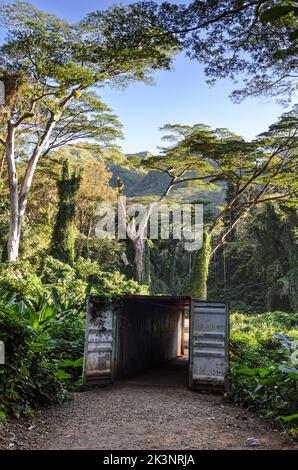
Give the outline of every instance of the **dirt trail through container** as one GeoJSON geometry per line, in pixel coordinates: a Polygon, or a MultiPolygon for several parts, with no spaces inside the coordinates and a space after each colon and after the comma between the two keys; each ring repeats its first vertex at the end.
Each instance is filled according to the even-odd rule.
{"type": "Polygon", "coordinates": [[[122,449],[126,450],[137,449],[253,449],[298,449],[293,442],[269,423],[262,420],[252,413],[224,401],[222,396],[193,392],[185,387],[186,375],[185,360],[179,358],[166,367],[150,371],[128,381],[76,394],[73,401],[64,405],[40,411],[33,419],[13,421],[0,430],[0,449],[122,449]],[[251,442],[259,445],[251,446],[251,442]]]}

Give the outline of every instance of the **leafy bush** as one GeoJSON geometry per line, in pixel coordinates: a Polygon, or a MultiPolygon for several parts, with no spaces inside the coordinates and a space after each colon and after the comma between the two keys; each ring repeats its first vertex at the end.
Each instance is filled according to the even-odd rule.
{"type": "Polygon", "coordinates": [[[274,312],[254,315],[247,315],[236,313],[231,316],[231,359],[230,364],[231,386],[230,396],[237,402],[241,403],[258,411],[264,416],[270,418],[278,418],[281,422],[291,424],[298,423],[298,367],[292,363],[291,357],[292,351],[291,346],[293,341],[298,339],[298,314],[288,314],[281,312],[274,312]]]}
{"type": "Polygon", "coordinates": [[[47,331],[53,346],[49,354],[49,358],[53,360],[68,377],[64,377],[67,381],[67,388],[71,391],[81,384],[82,376],[83,358],[84,350],[85,320],[73,313],[64,317],[63,321],[56,319],[52,320],[47,331]]]}
{"type": "Polygon", "coordinates": [[[43,330],[47,329],[52,321],[55,320],[64,321],[65,318],[72,317],[76,320],[85,309],[85,301],[83,302],[79,301],[77,297],[71,293],[66,297],[58,292],[56,288],[49,289],[51,290],[46,290],[40,295],[33,299],[28,298],[18,303],[15,302],[13,297],[8,304],[14,305],[14,307],[29,323],[29,324],[35,328],[43,330]]]}
{"type": "Polygon", "coordinates": [[[89,259],[80,258],[77,262],[76,265],[77,276],[89,284],[93,287],[92,292],[104,297],[116,297],[120,295],[147,294],[149,293],[148,286],[140,285],[135,280],[127,280],[125,276],[118,271],[112,272],[107,272],[101,271],[98,263],[89,259]]]}
{"type": "Polygon", "coordinates": [[[135,280],[127,280],[125,276],[118,271],[112,272],[101,271],[98,262],[93,260],[80,258],[76,263],[74,268],[51,257],[47,257],[43,272],[42,281],[52,284],[62,297],[66,298],[70,295],[76,297],[77,301],[85,301],[87,294],[91,292],[100,296],[107,297],[115,297],[121,295],[148,294],[148,287],[143,285],[139,285],[135,280]]]}
{"type": "Polygon", "coordinates": [[[78,278],[82,279],[91,284],[93,284],[97,282],[97,278],[101,271],[99,267],[99,265],[97,261],[89,259],[79,258],[75,265],[76,273],[78,278]]]}
{"type": "Polygon", "coordinates": [[[50,256],[47,256],[44,261],[42,272],[42,279],[43,283],[48,284],[56,284],[62,281],[70,282],[75,279],[75,270],[69,265],[54,258],[50,256]]]}
{"type": "Polygon", "coordinates": [[[19,298],[23,298],[27,296],[34,296],[40,294],[42,291],[42,287],[41,282],[39,278],[34,272],[32,267],[29,263],[25,262],[15,262],[11,263],[2,263],[0,269],[1,267],[0,276],[0,288],[5,290],[12,295],[15,295],[19,298]]]}
{"type": "Polygon", "coordinates": [[[41,278],[44,286],[56,291],[60,299],[64,299],[65,303],[70,298],[76,303],[82,304],[86,302],[86,297],[89,292],[88,283],[81,279],[77,278],[75,269],[66,263],[60,261],[48,255],[45,259],[44,265],[42,271],[42,276],[41,278]]]}
{"type": "Polygon", "coordinates": [[[33,408],[39,405],[44,405],[54,403],[60,403],[67,398],[67,391],[63,382],[59,377],[59,368],[50,358],[48,353],[52,346],[50,342],[50,338],[42,332],[35,330],[11,307],[0,307],[0,339],[5,343],[5,365],[0,365],[0,412],[5,413],[14,414],[17,418],[22,414],[29,414],[33,408]]]}
{"type": "Polygon", "coordinates": [[[0,416],[4,413],[13,414],[17,416],[30,413],[35,406],[56,403],[60,403],[68,397],[68,391],[74,389],[80,382],[82,371],[84,340],[85,321],[82,314],[82,304],[77,302],[70,294],[69,299],[63,300],[55,288],[49,292],[45,291],[34,298],[28,298],[18,301],[15,295],[8,300],[8,292],[0,291],[0,339],[5,343],[6,363],[0,367],[0,416]]]}
{"type": "Polygon", "coordinates": [[[118,240],[108,239],[110,238],[102,239],[95,238],[88,236],[78,232],[76,242],[76,249],[77,255],[87,259],[97,260],[99,264],[102,271],[114,271],[121,270],[123,263],[121,259],[121,255],[125,250],[125,244],[118,240]]]}

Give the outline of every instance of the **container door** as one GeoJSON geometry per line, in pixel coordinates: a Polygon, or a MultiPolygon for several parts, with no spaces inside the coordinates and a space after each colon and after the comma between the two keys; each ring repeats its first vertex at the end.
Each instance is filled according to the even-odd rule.
{"type": "Polygon", "coordinates": [[[88,303],[86,323],[85,345],[84,358],[83,383],[87,385],[94,384],[102,384],[111,383],[113,378],[114,341],[114,334],[115,314],[112,307],[105,304],[93,303],[91,299],[88,303]]]}
{"type": "Polygon", "coordinates": [[[190,346],[189,369],[189,386],[193,389],[224,389],[226,385],[226,380],[225,376],[228,368],[228,342],[229,330],[228,307],[225,303],[207,302],[192,300],[190,320],[190,346]]]}

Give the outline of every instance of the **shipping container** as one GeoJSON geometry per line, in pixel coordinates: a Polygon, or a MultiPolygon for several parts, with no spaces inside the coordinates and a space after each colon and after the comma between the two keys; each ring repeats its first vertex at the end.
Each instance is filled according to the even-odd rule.
{"type": "Polygon", "coordinates": [[[122,379],[134,376],[143,371],[157,367],[185,354],[189,354],[188,361],[188,386],[193,389],[224,389],[226,385],[226,374],[228,366],[228,338],[229,332],[228,307],[225,303],[215,302],[201,302],[187,297],[165,296],[124,296],[118,299],[108,300],[96,297],[90,297],[88,301],[86,329],[83,380],[85,385],[113,383],[122,379]],[[189,320],[189,336],[185,335],[185,319],[189,320]]]}

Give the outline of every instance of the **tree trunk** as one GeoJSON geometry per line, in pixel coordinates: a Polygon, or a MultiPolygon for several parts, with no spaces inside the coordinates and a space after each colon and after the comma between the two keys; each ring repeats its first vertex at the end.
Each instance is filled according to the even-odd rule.
{"type": "Polygon", "coordinates": [[[38,144],[35,148],[28,164],[19,195],[18,186],[18,180],[15,159],[15,127],[12,121],[8,122],[7,130],[6,149],[6,154],[10,192],[10,224],[7,248],[7,255],[8,261],[17,261],[19,254],[19,249],[22,225],[23,220],[28,201],[29,194],[31,187],[33,178],[38,161],[44,149],[55,126],[58,116],[52,114],[48,122],[44,132],[38,144]]]}
{"type": "Polygon", "coordinates": [[[18,194],[18,181],[16,169],[14,150],[15,144],[15,130],[26,118],[31,117],[31,112],[23,114],[25,115],[15,123],[11,120],[7,124],[6,152],[5,150],[8,167],[8,171],[10,191],[10,226],[7,246],[8,258],[9,261],[14,261],[18,259],[22,224],[28,202],[29,193],[31,188],[33,178],[37,164],[46,147],[53,130],[61,116],[63,111],[70,102],[85,88],[82,84],[75,89],[74,88],[65,99],[59,103],[59,111],[51,112],[50,116],[46,124],[43,134],[35,147],[26,169],[25,175],[20,190],[18,194]]]}
{"type": "Polygon", "coordinates": [[[207,300],[207,284],[209,268],[212,250],[211,247],[211,236],[206,230],[203,235],[203,244],[200,250],[198,250],[194,257],[192,270],[185,283],[182,290],[184,295],[190,295],[194,298],[200,300],[207,300]]]}
{"type": "Polygon", "coordinates": [[[7,253],[8,261],[15,261],[18,259],[19,249],[19,232],[20,234],[19,225],[19,208],[18,185],[18,181],[15,162],[15,154],[14,156],[15,148],[15,130],[12,121],[8,122],[6,146],[6,156],[7,162],[9,183],[10,193],[10,224],[8,240],[7,247],[7,253]]]}
{"type": "Polygon", "coordinates": [[[22,224],[23,220],[26,209],[28,202],[29,193],[31,188],[33,178],[36,168],[38,162],[42,154],[56,124],[58,116],[53,113],[52,114],[48,121],[44,132],[39,142],[35,148],[28,164],[23,181],[21,187],[19,201],[19,215],[18,234],[20,239],[22,224]]]}
{"type": "Polygon", "coordinates": [[[5,160],[6,155],[5,154],[5,149],[3,153],[3,154],[0,160],[0,178],[1,180],[2,176],[4,170],[5,160]]]}
{"type": "Polygon", "coordinates": [[[139,237],[136,239],[131,240],[133,246],[135,258],[134,257],[136,274],[135,276],[138,283],[141,284],[143,283],[144,259],[144,239],[141,237],[139,237]]]}
{"type": "MultiPolygon", "coordinates": [[[[135,217],[126,225],[125,230],[130,240],[131,246],[133,250],[134,258],[134,267],[133,276],[138,283],[141,284],[145,283],[149,277],[144,273],[145,242],[145,234],[150,216],[155,208],[158,206],[158,202],[153,202],[155,203],[150,203],[145,212],[137,230],[136,225],[137,225],[135,217]]],[[[121,213],[121,217],[122,223],[127,220],[126,207],[126,198],[122,196],[120,199],[119,210],[121,213]]]]}

